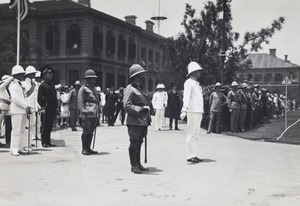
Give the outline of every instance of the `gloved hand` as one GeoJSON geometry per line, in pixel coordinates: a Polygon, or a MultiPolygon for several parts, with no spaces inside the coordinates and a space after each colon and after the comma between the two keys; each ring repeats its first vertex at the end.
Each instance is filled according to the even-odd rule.
{"type": "Polygon", "coordinates": [[[148,113],[150,111],[150,107],[148,106],[143,106],[143,108],[141,110],[142,113],[148,113]]]}
{"type": "Polygon", "coordinates": [[[32,111],[32,107],[26,107],[26,112],[27,114],[31,114],[32,113],[31,109],[32,111]]]}
{"type": "Polygon", "coordinates": [[[188,112],[183,111],[182,113],[181,111],[180,117],[182,121],[185,117],[186,117],[187,113],[188,112]]]}

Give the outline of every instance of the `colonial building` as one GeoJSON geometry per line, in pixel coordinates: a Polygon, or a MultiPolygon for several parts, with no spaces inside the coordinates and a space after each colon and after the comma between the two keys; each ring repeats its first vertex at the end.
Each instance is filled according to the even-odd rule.
{"type": "MultiPolygon", "coordinates": [[[[91,8],[90,0],[79,0],[78,3],[70,0],[52,0],[50,1],[35,1],[29,4],[29,11],[27,16],[21,23],[21,34],[31,41],[39,42],[45,48],[47,55],[46,64],[51,65],[55,71],[55,83],[71,85],[77,80],[82,80],[84,74],[87,69],[93,69],[99,77],[97,84],[104,89],[111,86],[117,88],[126,86],[128,78],[128,70],[133,63],[142,64],[148,71],[146,75],[145,89],[151,91],[155,89],[157,73],[161,70],[161,51],[157,44],[159,40],[163,37],[153,32],[153,21],[145,20],[146,30],[135,25],[136,16],[132,15],[126,16],[124,21],[116,18],[104,13],[91,8]]],[[[8,25],[16,25],[16,9],[9,9],[8,4],[0,4],[0,27],[8,25]]],[[[30,56],[32,66],[40,67],[37,53],[31,53],[30,56]]],[[[21,61],[20,65],[27,63],[21,61]]]]}
{"type": "Polygon", "coordinates": [[[288,60],[288,56],[286,54],[284,59],[281,59],[276,56],[276,49],[270,49],[270,54],[260,53],[250,54],[246,60],[251,60],[252,64],[251,70],[243,71],[237,71],[236,74],[239,80],[247,80],[253,84],[259,84],[260,86],[265,88],[272,92],[281,94],[285,95],[285,84],[282,83],[287,76],[290,80],[290,84],[288,84],[288,99],[296,99],[300,102],[300,87],[299,83],[300,73],[300,66],[292,63],[288,60]]]}

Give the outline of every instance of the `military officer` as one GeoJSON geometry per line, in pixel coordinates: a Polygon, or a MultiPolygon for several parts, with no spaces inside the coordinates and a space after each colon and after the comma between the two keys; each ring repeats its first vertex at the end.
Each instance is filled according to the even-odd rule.
{"type": "Polygon", "coordinates": [[[124,107],[127,114],[126,125],[127,125],[130,143],[129,148],[129,154],[131,166],[131,170],[133,173],[140,174],[144,171],[148,171],[149,169],[143,167],[140,161],[140,156],[141,146],[145,137],[146,137],[151,120],[150,113],[150,108],[145,96],[142,90],[142,84],[144,84],[144,73],[146,72],[139,64],[135,64],[130,67],[129,72],[129,83],[124,92],[124,107]]]}
{"type": "Polygon", "coordinates": [[[81,87],[78,92],[78,100],[79,118],[81,118],[81,126],[83,130],[81,137],[82,143],[82,154],[84,155],[97,154],[98,152],[91,149],[91,145],[94,133],[98,124],[99,116],[100,97],[95,87],[96,79],[98,78],[95,73],[92,69],[88,69],[85,73],[84,79],[86,80],[86,84],[81,87]]]}

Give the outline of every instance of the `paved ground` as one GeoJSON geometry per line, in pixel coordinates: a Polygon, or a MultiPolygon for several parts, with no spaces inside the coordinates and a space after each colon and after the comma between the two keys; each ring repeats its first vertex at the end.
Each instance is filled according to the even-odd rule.
{"type": "Polygon", "coordinates": [[[114,127],[100,126],[97,130],[97,137],[95,149],[99,151],[99,155],[87,156],[81,155],[81,144],[80,139],[81,131],[73,132],[69,129],[58,131],[52,134],[56,148],[43,148],[39,146],[33,153],[22,155],[18,157],[11,156],[7,149],[0,149],[0,206],[24,205],[37,206],[55,206],[112,205],[168,205],[241,206],[296,206],[300,205],[300,146],[251,141],[229,136],[212,134],[208,135],[204,131],[198,142],[199,157],[203,158],[205,162],[198,164],[189,164],[185,159],[185,124],[180,124],[181,131],[168,130],[160,131],[155,131],[153,126],[149,127],[148,144],[148,164],[143,165],[150,168],[149,172],[139,175],[130,172],[128,152],[128,137],[126,127],[118,124],[114,127]]]}

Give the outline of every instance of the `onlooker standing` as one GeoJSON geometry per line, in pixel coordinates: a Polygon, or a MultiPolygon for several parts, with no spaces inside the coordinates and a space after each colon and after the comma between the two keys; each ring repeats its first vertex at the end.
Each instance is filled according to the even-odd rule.
{"type": "Polygon", "coordinates": [[[78,92],[81,86],[81,84],[79,80],[77,80],[74,85],[74,88],[70,90],[68,97],[69,108],[70,114],[70,126],[72,130],[73,131],[77,131],[76,126],[76,125],[78,121],[79,116],[79,112],[77,104],[78,98],[78,92]]]}
{"type": "Polygon", "coordinates": [[[211,94],[209,98],[210,116],[209,124],[207,134],[211,133],[213,126],[215,125],[216,131],[216,133],[220,133],[219,126],[220,128],[220,122],[223,104],[225,101],[226,103],[226,98],[224,94],[221,92],[220,91],[221,85],[218,81],[215,86],[215,92],[211,93],[211,94]],[[215,119],[216,119],[216,123],[215,123],[215,119]]]}
{"type": "Polygon", "coordinates": [[[124,104],[123,104],[124,88],[122,87],[121,86],[116,94],[117,94],[116,113],[115,111],[114,122],[115,122],[118,116],[118,115],[120,111],[121,119],[121,124],[124,125],[125,115],[124,104]]]}
{"type": "Polygon", "coordinates": [[[8,148],[10,147],[11,137],[11,128],[12,130],[11,122],[11,116],[10,111],[11,97],[8,90],[9,84],[15,79],[11,76],[5,75],[1,78],[0,89],[0,113],[1,118],[3,118],[5,126],[5,129],[2,128],[1,132],[3,132],[3,130],[5,130],[4,135],[5,133],[5,142],[6,144],[0,147],[4,147],[8,148]]]}
{"type": "Polygon", "coordinates": [[[172,130],[173,119],[174,119],[175,129],[175,130],[179,130],[178,125],[178,121],[180,114],[180,107],[181,103],[180,96],[179,92],[177,91],[177,87],[173,85],[171,90],[168,95],[168,100],[167,104],[169,111],[169,129],[172,130]]]}
{"type": "Polygon", "coordinates": [[[165,86],[162,84],[158,84],[156,88],[157,90],[154,94],[152,99],[152,103],[153,107],[155,110],[155,115],[154,122],[156,130],[161,130],[162,128],[163,123],[165,116],[164,118],[165,113],[165,109],[167,106],[168,97],[164,92],[165,86]]]}
{"type": "Polygon", "coordinates": [[[25,98],[26,94],[24,89],[22,86],[21,82],[24,78],[25,72],[21,65],[17,65],[12,68],[12,75],[15,79],[9,84],[9,89],[11,96],[11,112],[12,128],[11,143],[10,148],[12,156],[19,156],[19,152],[29,151],[29,145],[27,145],[25,128],[27,125],[27,118],[26,114],[29,114],[31,109],[25,98]]]}
{"type": "Polygon", "coordinates": [[[45,147],[53,147],[57,145],[55,145],[51,143],[51,133],[53,125],[56,115],[57,106],[58,104],[57,99],[57,95],[54,84],[52,83],[54,70],[53,71],[52,67],[47,65],[47,66],[42,67],[41,72],[42,76],[44,80],[38,89],[38,102],[41,107],[45,112],[43,116],[42,123],[42,146],[45,147]]]}
{"type": "Polygon", "coordinates": [[[69,88],[68,86],[64,86],[61,94],[61,104],[60,108],[61,114],[61,121],[60,125],[62,126],[64,125],[68,125],[69,115],[69,88]]]}
{"type": "Polygon", "coordinates": [[[32,112],[29,119],[30,121],[30,128],[28,128],[28,132],[29,131],[31,136],[30,139],[35,139],[35,135],[36,131],[35,129],[36,125],[36,113],[38,108],[37,101],[38,88],[34,80],[33,80],[37,71],[36,70],[33,66],[28,66],[25,71],[25,79],[22,83],[23,88],[24,87],[26,94],[26,100],[28,104],[32,107],[32,112]]]}
{"type": "Polygon", "coordinates": [[[97,92],[98,91],[100,99],[100,104],[99,108],[100,107],[99,109],[100,113],[99,117],[99,121],[98,125],[102,125],[100,124],[101,122],[101,115],[103,119],[102,120],[103,124],[104,122],[104,116],[103,112],[104,114],[104,109],[103,109],[105,105],[105,94],[102,92],[101,87],[97,86],[99,87],[96,87],[97,92]]]}
{"type": "Polygon", "coordinates": [[[107,116],[108,126],[114,126],[114,116],[116,104],[118,98],[115,92],[114,93],[114,88],[115,87],[111,86],[109,91],[105,96],[105,111],[107,116]]]}
{"type": "Polygon", "coordinates": [[[185,81],[184,86],[183,101],[183,105],[180,116],[182,120],[187,116],[187,124],[186,147],[186,156],[188,162],[198,163],[204,160],[197,158],[197,139],[200,135],[200,126],[202,118],[204,111],[204,105],[202,88],[197,79],[200,77],[202,69],[199,64],[195,62],[191,62],[188,66],[188,72],[187,77],[189,78],[185,81]]]}
{"type": "Polygon", "coordinates": [[[147,135],[148,130],[151,120],[150,112],[150,108],[146,98],[142,90],[142,84],[144,84],[144,75],[145,71],[139,64],[135,64],[130,67],[129,72],[129,83],[125,90],[124,95],[124,106],[125,110],[128,115],[126,121],[130,142],[129,149],[129,153],[131,166],[131,170],[133,173],[140,174],[144,171],[148,171],[150,169],[145,168],[141,165],[140,156],[141,147],[143,140],[147,135]]]}
{"type": "Polygon", "coordinates": [[[99,94],[96,89],[95,87],[96,79],[98,78],[95,73],[92,69],[90,69],[85,72],[85,76],[84,77],[86,81],[86,84],[82,86],[79,90],[78,95],[78,107],[80,114],[81,122],[81,126],[83,130],[81,138],[82,142],[82,154],[84,155],[97,154],[98,152],[91,149],[91,145],[93,137],[94,132],[97,126],[99,118],[99,107],[100,103],[99,94]]]}
{"type": "Polygon", "coordinates": [[[228,108],[229,106],[230,118],[230,123],[231,131],[232,133],[237,132],[238,121],[240,105],[239,107],[239,99],[237,91],[238,87],[238,83],[234,81],[233,81],[231,85],[231,91],[229,91],[227,98],[228,108]]]}
{"type": "MultiPolygon", "coordinates": [[[[36,124],[37,130],[37,137],[36,137],[39,141],[41,138],[41,110],[40,112],[41,108],[39,104],[38,105],[37,95],[36,98],[36,107],[37,105],[36,112],[37,110],[36,115],[37,120],[36,122],[37,126],[36,124]]],[[[39,71],[38,70],[35,74],[35,76],[34,81],[37,87],[37,92],[38,90],[39,85],[40,87],[41,81],[41,72],[39,71]]],[[[34,139],[35,141],[35,138],[34,139]]]]}
{"type": "Polygon", "coordinates": [[[242,132],[245,132],[245,127],[247,112],[247,107],[248,101],[247,96],[246,94],[248,85],[245,83],[244,82],[241,86],[241,88],[238,92],[240,100],[240,107],[239,118],[239,122],[240,128],[242,132]]]}

